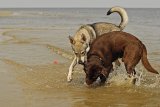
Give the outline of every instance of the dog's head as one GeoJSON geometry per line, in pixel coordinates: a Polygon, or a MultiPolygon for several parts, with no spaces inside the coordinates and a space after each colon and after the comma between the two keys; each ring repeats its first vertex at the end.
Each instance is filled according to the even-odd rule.
{"type": "Polygon", "coordinates": [[[73,51],[77,58],[77,62],[80,64],[83,64],[84,63],[86,54],[89,50],[89,45],[86,41],[86,38],[84,34],[83,35],[82,33],[81,38],[80,40],[75,40],[73,37],[69,36],[69,38],[71,45],[73,51]]]}
{"type": "Polygon", "coordinates": [[[84,70],[86,74],[86,84],[89,85],[93,84],[97,79],[99,76],[101,80],[101,82],[105,82],[107,77],[106,77],[108,73],[107,72],[106,68],[99,64],[92,62],[85,62],[84,65],[84,70]]]}

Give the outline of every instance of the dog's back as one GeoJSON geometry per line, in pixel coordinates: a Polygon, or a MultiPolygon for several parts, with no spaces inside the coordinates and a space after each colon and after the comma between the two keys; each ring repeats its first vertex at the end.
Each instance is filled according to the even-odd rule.
{"type": "Polygon", "coordinates": [[[103,22],[99,22],[91,24],[90,23],[91,28],[92,26],[95,31],[97,37],[98,36],[99,36],[105,33],[106,33],[114,31],[121,31],[121,28],[120,30],[119,26],[116,25],[111,23],[103,22]]]}
{"type": "Polygon", "coordinates": [[[105,47],[107,47],[106,45],[108,45],[108,47],[113,48],[112,49],[112,51],[116,51],[123,50],[126,45],[131,44],[135,44],[142,45],[142,43],[139,39],[132,35],[128,33],[120,31],[116,31],[112,32],[106,33],[101,36],[97,37],[97,39],[93,41],[92,46],[91,44],[91,49],[96,47],[100,49],[100,47],[103,47],[105,45],[105,47]]]}

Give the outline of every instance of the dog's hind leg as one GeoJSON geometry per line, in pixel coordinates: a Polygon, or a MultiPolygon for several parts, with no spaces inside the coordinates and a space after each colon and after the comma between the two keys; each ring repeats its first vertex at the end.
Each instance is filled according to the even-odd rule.
{"type": "Polygon", "coordinates": [[[69,68],[69,71],[67,76],[67,80],[69,83],[72,79],[72,76],[73,70],[75,66],[77,63],[77,57],[75,56],[69,68]]]}
{"type": "Polygon", "coordinates": [[[125,64],[125,67],[127,72],[129,76],[134,76],[136,73],[134,67],[130,64],[126,63],[128,64],[125,64]]]}
{"type": "Polygon", "coordinates": [[[133,83],[135,83],[136,78],[135,77],[136,72],[135,71],[135,66],[137,65],[141,58],[141,53],[142,53],[140,49],[134,45],[130,46],[128,46],[125,51],[124,54],[123,58],[122,59],[125,65],[125,67],[129,77],[133,79],[132,82],[133,83]]]}
{"type": "Polygon", "coordinates": [[[135,78],[136,73],[135,69],[135,65],[133,65],[133,64],[128,62],[127,64],[125,61],[125,67],[128,74],[128,75],[130,82],[130,83],[135,84],[136,82],[136,76],[135,78]]]}
{"type": "Polygon", "coordinates": [[[136,65],[137,65],[141,58],[142,51],[139,47],[138,45],[134,44],[130,45],[125,48],[124,54],[122,59],[125,65],[125,67],[127,71],[128,75],[129,74],[135,75],[135,69],[134,69],[136,65]]]}

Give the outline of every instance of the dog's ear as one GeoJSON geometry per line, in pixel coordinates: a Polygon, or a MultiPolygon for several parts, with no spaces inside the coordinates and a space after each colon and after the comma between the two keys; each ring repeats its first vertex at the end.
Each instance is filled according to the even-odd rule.
{"type": "Polygon", "coordinates": [[[86,38],[84,34],[82,33],[81,37],[83,41],[86,41],[86,38]]]}
{"type": "Polygon", "coordinates": [[[69,39],[71,44],[75,44],[75,41],[73,37],[69,36],[69,39]]]}

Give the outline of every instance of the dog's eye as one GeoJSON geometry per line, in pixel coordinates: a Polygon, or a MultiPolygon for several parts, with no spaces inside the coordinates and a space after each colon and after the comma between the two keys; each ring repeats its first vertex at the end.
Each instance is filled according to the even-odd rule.
{"type": "Polygon", "coordinates": [[[85,51],[81,52],[82,55],[86,54],[85,53],[85,51]]]}
{"type": "Polygon", "coordinates": [[[77,55],[78,55],[78,52],[73,52],[77,55]]]}

